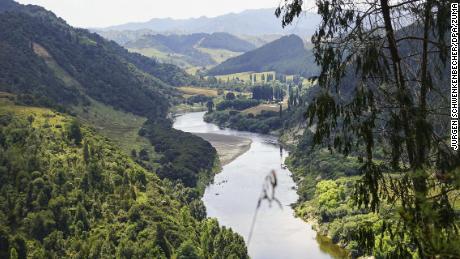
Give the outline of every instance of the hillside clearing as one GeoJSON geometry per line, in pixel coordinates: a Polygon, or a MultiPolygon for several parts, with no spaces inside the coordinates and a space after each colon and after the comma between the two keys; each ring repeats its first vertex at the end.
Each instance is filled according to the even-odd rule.
{"type": "MultiPolygon", "coordinates": [[[[263,111],[268,111],[279,112],[279,104],[277,103],[262,103],[257,106],[246,109],[241,112],[244,114],[249,114],[258,115],[263,111]]],[[[287,101],[287,99],[285,99],[282,103],[282,109],[285,110],[288,108],[287,101]]]]}
{"type": "Polygon", "coordinates": [[[186,95],[197,95],[199,94],[211,97],[215,97],[218,96],[218,91],[215,89],[204,88],[190,87],[187,86],[183,87],[178,87],[178,90],[185,94],[186,95]]]}
{"type": "Polygon", "coordinates": [[[133,114],[116,110],[99,102],[92,100],[90,106],[86,107],[79,106],[74,108],[74,110],[82,121],[88,124],[93,125],[100,134],[108,138],[118,145],[126,154],[131,154],[131,150],[136,150],[137,153],[144,148],[149,153],[150,161],[154,161],[158,156],[155,151],[154,148],[146,138],[139,136],[139,131],[147,119],[133,114]]]}

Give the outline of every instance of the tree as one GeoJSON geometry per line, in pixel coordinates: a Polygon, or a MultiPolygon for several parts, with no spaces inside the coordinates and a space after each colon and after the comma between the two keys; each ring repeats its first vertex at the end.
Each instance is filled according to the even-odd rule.
{"type": "Polygon", "coordinates": [[[213,112],[214,104],[212,100],[211,100],[207,102],[207,108],[209,113],[212,113],[213,112]]]}
{"type": "Polygon", "coordinates": [[[233,92],[229,92],[227,93],[225,98],[227,99],[225,100],[234,100],[235,98],[235,94],[233,92]]]}
{"type": "Polygon", "coordinates": [[[283,108],[282,107],[282,103],[279,103],[279,115],[280,119],[282,116],[283,108]]]}
{"type": "Polygon", "coordinates": [[[83,155],[85,163],[88,164],[88,163],[90,159],[90,155],[88,143],[85,140],[83,150],[83,155]]]}
{"type": "Polygon", "coordinates": [[[12,259],[18,259],[18,254],[15,248],[14,247],[12,248],[11,249],[9,258],[12,259]]]}
{"type": "MultiPolygon", "coordinates": [[[[400,243],[391,257],[400,257],[415,251],[421,257],[449,256],[458,239],[457,228],[452,203],[449,197],[458,187],[460,159],[460,154],[449,147],[449,111],[445,104],[448,97],[447,83],[443,79],[448,77],[446,62],[448,55],[448,37],[451,0],[400,0],[396,1],[378,0],[361,2],[341,0],[316,0],[318,11],[323,20],[313,38],[314,53],[321,70],[318,80],[321,90],[309,107],[307,114],[310,125],[316,124],[315,144],[324,144],[330,148],[348,154],[363,154],[366,158],[362,167],[362,177],[356,187],[355,201],[358,206],[364,206],[378,212],[382,200],[392,204],[401,203],[398,224],[404,226],[397,230],[402,234],[405,228],[409,232],[413,249],[400,243]],[[383,150],[382,162],[376,163],[375,158],[378,149],[383,150]],[[388,173],[397,172],[397,176],[388,173]]],[[[283,27],[289,24],[302,12],[302,0],[288,0],[276,9],[276,15],[282,18],[283,27]]],[[[361,239],[361,245],[371,252],[371,243],[361,239]]],[[[380,231],[392,232],[394,228],[387,228],[380,231]]],[[[392,222],[392,217],[386,217],[385,221],[392,222]]],[[[395,209],[390,215],[397,214],[395,209]]],[[[375,238],[376,234],[366,237],[375,238]]],[[[362,233],[370,233],[367,229],[362,233]]]]}
{"type": "Polygon", "coordinates": [[[76,145],[80,145],[82,140],[82,135],[79,122],[76,120],[72,120],[72,121],[69,126],[68,135],[70,140],[73,140],[76,145]]]}
{"type": "Polygon", "coordinates": [[[177,254],[177,258],[180,259],[196,259],[200,258],[200,257],[197,250],[194,246],[192,241],[185,241],[185,242],[181,244],[181,245],[178,249],[177,254]]]}

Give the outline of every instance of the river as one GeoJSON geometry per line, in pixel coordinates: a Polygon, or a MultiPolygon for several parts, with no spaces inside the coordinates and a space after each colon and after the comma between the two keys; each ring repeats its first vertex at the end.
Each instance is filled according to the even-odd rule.
{"type": "Polygon", "coordinates": [[[318,242],[316,238],[317,234],[309,224],[294,216],[294,212],[290,205],[298,199],[295,189],[295,184],[291,176],[291,172],[282,165],[288,153],[279,148],[276,137],[267,135],[236,131],[229,129],[221,129],[215,125],[203,121],[204,112],[194,112],[179,116],[175,119],[174,128],[193,133],[210,133],[226,135],[234,135],[252,139],[252,145],[248,151],[223,167],[222,172],[216,175],[213,183],[206,188],[203,200],[206,207],[208,216],[217,218],[220,224],[231,228],[244,237],[247,243],[252,222],[265,178],[273,169],[276,173],[278,182],[276,189],[276,197],[281,203],[281,207],[275,203],[270,206],[267,201],[263,201],[256,218],[252,236],[248,249],[250,257],[255,259],[278,258],[305,258],[314,259],[333,258],[328,252],[328,246],[318,242]]]}

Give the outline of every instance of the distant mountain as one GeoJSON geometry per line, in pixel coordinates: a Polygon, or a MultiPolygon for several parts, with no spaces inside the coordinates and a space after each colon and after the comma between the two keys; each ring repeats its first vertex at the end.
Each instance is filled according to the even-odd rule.
{"type": "Polygon", "coordinates": [[[313,13],[305,13],[298,22],[283,29],[281,25],[281,21],[274,15],[274,8],[268,8],[266,9],[247,10],[240,13],[232,13],[211,18],[205,17],[185,19],[176,19],[166,18],[160,19],[156,18],[146,22],[130,23],[119,25],[101,29],[102,30],[115,30],[119,31],[126,30],[132,30],[149,29],[159,33],[202,33],[225,32],[237,35],[252,35],[275,34],[298,34],[304,36],[309,36],[313,34],[320,21],[320,16],[313,13]]]}
{"type": "Polygon", "coordinates": [[[143,30],[126,30],[122,31],[112,30],[107,31],[97,30],[89,30],[96,33],[109,40],[112,40],[119,44],[123,46],[125,44],[129,42],[138,40],[146,35],[152,35],[156,34],[154,31],[146,29],[141,29],[143,30]]]}
{"type": "Polygon", "coordinates": [[[318,69],[314,61],[314,57],[310,50],[306,49],[301,38],[295,35],[289,35],[281,38],[256,49],[236,57],[230,59],[216,66],[208,71],[208,75],[222,75],[229,74],[252,71],[254,72],[275,71],[282,74],[291,75],[300,75],[308,77],[316,74],[318,69]]]}
{"type": "Polygon", "coordinates": [[[216,32],[203,38],[201,42],[199,42],[199,46],[206,48],[217,49],[224,49],[235,52],[246,52],[255,49],[255,45],[249,42],[227,33],[220,32],[216,32]]]}
{"type": "Polygon", "coordinates": [[[192,34],[171,34],[167,35],[161,34],[149,35],[145,35],[136,40],[125,43],[124,46],[132,51],[144,54],[144,55],[153,57],[162,61],[167,62],[174,63],[185,67],[190,66],[203,66],[214,65],[221,62],[227,58],[238,55],[244,52],[252,50],[256,48],[254,44],[227,33],[214,33],[210,34],[204,33],[194,33],[192,34]]]}
{"type": "Polygon", "coordinates": [[[152,117],[165,114],[169,105],[168,98],[175,90],[169,85],[182,85],[187,84],[193,79],[179,68],[173,65],[162,64],[154,60],[135,53],[131,53],[114,42],[110,42],[97,35],[86,30],[73,28],[52,13],[40,7],[31,5],[23,6],[11,1],[1,1],[0,9],[0,91],[10,92],[18,95],[24,103],[43,105],[60,105],[64,106],[87,103],[90,98],[122,110],[145,116],[152,117]]]}

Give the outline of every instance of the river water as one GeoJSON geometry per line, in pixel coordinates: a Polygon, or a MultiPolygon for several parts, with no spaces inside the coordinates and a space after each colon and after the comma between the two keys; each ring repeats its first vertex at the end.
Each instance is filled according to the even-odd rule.
{"type": "Polygon", "coordinates": [[[278,182],[276,189],[276,198],[281,202],[282,208],[274,202],[271,206],[264,200],[257,214],[250,243],[248,248],[250,257],[256,259],[275,258],[307,258],[312,259],[333,258],[328,252],[328,245],[320,245],[316,239],[317,233],[311,229],[311,225],[294,216],[294,212],[290,205],[298,199],[295,189],[295,184],[288,169],[283,168],[282,164],[288,153],[281,150],[276,138],[272,136],[238,131],[227,129],[221,129],[215,125],[203,121],[204,112],[194,112],[179,116],[175,119],[174,128],[193,133],[211,133],[227,135],[234,135],[252,139],[252,145],[248,151],[223,167],[222,172],[216,175],[214,182],[206,188],[203,200],[206,207],[208,216],[217,218],[220,224],[231,228],[244,237],[247,244],[250,230],[257,205],[265,178],[271,170],[275,170],[278,182]]]}

